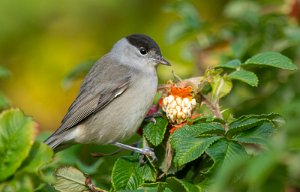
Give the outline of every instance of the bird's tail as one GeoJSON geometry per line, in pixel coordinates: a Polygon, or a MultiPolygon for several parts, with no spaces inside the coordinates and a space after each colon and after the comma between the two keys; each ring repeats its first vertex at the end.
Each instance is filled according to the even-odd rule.
{"type": "Polygon", "coordinates": [[[46,144],[54,150],[54,152],[57,152],[62,150],[69,146],[71,144],[68,144],[64,143],[64,138],[63,140],[64,136],[61,134],[54,134],[56,133],[53,134],[44,141],[45,145],[46,144]]]}

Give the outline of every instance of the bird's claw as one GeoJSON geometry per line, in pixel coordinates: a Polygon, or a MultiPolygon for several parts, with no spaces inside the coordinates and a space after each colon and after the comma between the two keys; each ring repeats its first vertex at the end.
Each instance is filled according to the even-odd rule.
{"type": "Polygon", "coordinates": [[[144,153],[143,154],[148,157],[149,157],[152,162],[155,161],[157,161],[157,158],[154,152],[154,150],[155,149],[151,148],[145,147],[147,148],[143,148],[144,153]]]}

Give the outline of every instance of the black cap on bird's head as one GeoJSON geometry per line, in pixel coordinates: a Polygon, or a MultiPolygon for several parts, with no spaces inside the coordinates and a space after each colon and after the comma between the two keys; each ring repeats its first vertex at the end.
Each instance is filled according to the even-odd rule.
{"type": "Polygon", "coordinates": [[[160,58],[157,58],[157,62],[158,62],[165,65],[170,65],[170,63],[164,59],[161,53],[160,49],[158,45],[153,39],[146,35],[142,34],[133,34],[126,37],[126,38],[130,44],[134,46],[138,49],[139,49],[140,53],[144,55],[151,51],[155,52],[155,54],[160,58]]]}

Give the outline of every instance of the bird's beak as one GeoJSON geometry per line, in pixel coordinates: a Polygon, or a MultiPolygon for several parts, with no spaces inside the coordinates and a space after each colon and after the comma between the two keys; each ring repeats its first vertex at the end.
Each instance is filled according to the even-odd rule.
{"type": "Polygon", "coordinates": [[[157,60],[157,63],[169,66],[171,66],[171,65],[165,58],[161,57],[160,56],[157,60]]]}

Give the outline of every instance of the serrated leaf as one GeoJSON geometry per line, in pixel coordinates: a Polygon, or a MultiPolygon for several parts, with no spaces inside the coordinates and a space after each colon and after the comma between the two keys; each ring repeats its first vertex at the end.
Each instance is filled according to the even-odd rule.
{"type": "Polygon", "coordinates": [[[187,125],[177,130],[172,134],[171,139],[171,143],[172,147],[175,151],[174,163],[180,166],[196,159],[201,156],[207,147],[217,140],[221,138],[218,134],[224,134],[224,130],[223,126],[219,123],[212,122],[214,123],[198,123],[191,125],[187,125]]]}
{"type": "Polygon", "coordinates": [[[235,121],[229,125],[229,128],[226,134],[226,135],[230,137],[238,133],[240,133],[246,130],[254,128],[260,125],[264,122],[268,122],[269,120],[265,118],[248,117],[250,118],[246,118],[239,121],[235,121]]]}
{"type": "Polygon", "coordinates": [[[265,52],[256,55],[248,59],[242,66],[252,65],[263,66],[274,67],[282,69],[295,70],[297,69],[297,66],[287,57],[279,53],[275,52],[265,52]]]}
{"type": "Polygon", "coordinates": [[[137,171],[136,168],[138,166],[139,162],[134,162],[124,159],[119,158],[115,163],[113,169],[111,179],[112,177],[112,183],[113,187],[116,191],[121,190],[134,190],[136,189],[144,182],[143,179],[137,171]]]}
{"type": "Polygon", "coordinates": [[[77,169],[73,167],[62,167],[57,170],[55,174],[57,179],[53,186],[57,191],[64,192],[88,192],[90,191],[88,187],[85,184],[86,178],[84,174],[80,171],[77,169]]]}
{"type": "Polygon", "coordinates": [[[153,182],[156,181],[156,174],[154,170],[147,164],[142,165],[136,164],[136,170],[137,172],[144,181],[149,181],[153,182]]]}
{"type": "Polygon", "coordinates": [[[0,181],[4,180],[13,174],[21,164],[28,154],[33,143],[34,135],[34,123],[31,118],[26,116],[18,109],[13,109],[2,112],[0,116],[0,176],[0,181]]]}
{"type": "Polygon", "coordinates": [[[224,119],[213,117],[200,116],[192,119],[190,118],[187,119],[188,124],[203,123],[210,123],[215,122],[223,124],[227,123],[223,120],[224,119]]]}
{"type": "Polygon", "coordinates": [[[183,138],[182,137],[180,141],[171,140],[172,147],[174,148],[175,152],[174,162],[179,166],[183,165],[196,159],[200,157],[208,147],[216,141],[222,137],[218,136],[214,136],[212,137],[202,137],[198,138],[194,137],[188,138],[183,138]]]}
{"type": "Polygon", "coordinates": [[[172,139],[174,143],[175,139],[176,140],[180,141],[181,138],[186,137],[196,137],[205,135],[222,134],[224,133],[224,129],[222,125],[222,124],[216,122],[208,123],[198,122],[200,123],[195,123],[191,125],[186,125],[179,129],[174,132],[171,137],[171,141],[172,139]]]}
{"type": "Polygon", "coordinates": [[[150,122],[143,128],[143,134],[147,139],[149,142],[155,146],[157,146],[163,141],[166,128],[168,124],[168,120],[161,117],[157,117],[159,118],[156,118],[156,123],[150,122]]]}
{"type": "Polygon", "coordinates": [[[276,126],[277,122],[278,124],[277,120],[278,120],[280,116],[277,114],[272,113],[270,114],[254,115],[250,115],[242,116],[236,120],[230,123],[229,126],[228,130],[226,134],[227,136],[231,137],[236,134],[244,131],[250,129],[255,128],[260,125],[264,122],[274,122],[276,126]]]}
{"type": "Polygon", "coordinates": [[[237,59],[233,59],[235,60],[232,60],[226,63],[222,63],[221,65],[217,66],[217,68],[223,68],[234,69],[238,69],[236,68],[240,67],[241,63],[241,61],[237,59]]]}
{"type": "Polygon", "coordinates": [[[29,154],[18,171],[23,171],[33,173],[37,173],[41,167],[42,166],[48,163],[52,160],[53,154],[53,150],[47,145],[43,143],[39,142],[35,142],[31,149],[29,154]]]}
{"type": "Polygon", "coordinates": [[[255,73],[249,71],[243,70],[238,70],[240,71],[235,71],[229,74],[228,77],[230,77],[232,79],[238,80],[246,83],[252,86],[255,86],[255,88],[258,84],[258,78],[255,73]]]}
{"type": "Polygon", "coordinates": [[[182,191],[189,192],[200,192],[201,190],[201,188],[200,187],[186,181],[178,179],[179,178],[174,177],[170,177],[168,178],[167,179],[167,186],[174,192],[184,192],[182,191]]]}
{"type": "Polygon", "coordinates": [[[218,170],[220,166],[221,166],[224,164],[233,162],[238,158],[245,157],[247,154],[244,147],[237,143],[232,141],[228,141],[224,139],[220,139],[222,140],[217,141],[210,146],[206,149],[206,153],[212,158],[214,162],[213,169],[218,170]]]}
{"type": "Polygon", "coordinates": [[[138,192],[156,192],[158,191],[163,192],[161,191],[165,192],[169,191],[171,192],[173,191],[169,190],[166,188],[167,184],[168,183],[162,182],[157,182],[153,183],[145,183],[136,190],[133,191],[138,192]]]}
{"type": "Polygon", "coordinates": [[[265,120],[262,124],[252,129],[246,130],[235,135],[232,139],[233,140],[242,143],[265,144],[266,142],[266,138],[268,138],[271,136],[274,131],[274,124],[270,122],[266,121],[265,120]]]}

